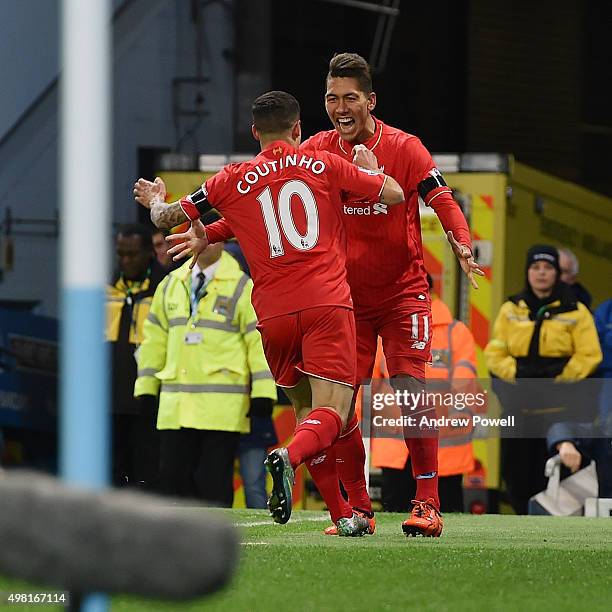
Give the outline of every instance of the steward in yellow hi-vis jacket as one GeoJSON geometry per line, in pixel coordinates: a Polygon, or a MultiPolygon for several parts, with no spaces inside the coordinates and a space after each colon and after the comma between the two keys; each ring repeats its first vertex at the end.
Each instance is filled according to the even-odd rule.
{"type": "Polygon", "coordinates": [[[254,310],[251,303],[252,282],[230,255],[222,251],[223,243],[210,246],[200,255],[193,270],[186,264],[169,274],[156,291],[144,332],[145,339],[138,352],[138,377],[135,387],[135,396],[160,393],[157,427],[161,432],[160,480],[163,491],[169,494],[196,497],[225,506],[231,506],[233,498],[233,463],[241,433],[249,432],[249,409],[276,402],[276,387],[265,358],[254,310]]]}
{"type": "Polygon", "coordinates": [[[167,272],[157,261],[154,254],[150,229],[143,225],[132,224],[122,226],[116,235],[115,246],[117,261],[117,272],[112,282],[106,286],[106,340],[110,343],[112,375],[112,432],[113,484],[117,486],[128,486],[151,490],[156,488],[158,468],[158,433],[156,429],[157,406],[155,397],[134,398],[133,391],[137,373],[135,352],[143,337],[143,326],[148,314],[154,292],[167,272]]]}
{"type": "MultiPolygon", "coordinates": [[[[572,289],[560,280],[559,254],[556,248],[548,245],[534,245],[527,253],[525,289],[503,304],[494,324],[492,336],[484,352],[487,366],[494,377],[493,387],[506,412],[520,417],[521,437],[502,439],[502,471],[511,503],[518,515],[527,513],[529,498],[545,488],[544,465],[548,456],[545,439],[546,431],[540,431],[542,418],[564,420],[563,411],[579,394],[579,387],[568,383],[580,381],[590,375],[601,361],[602,355],[593,318],[586,306],[577,301],[572,289]],[[520,379],[545,379],[540,381],[520,379]]],[[[582,397],[577,405],[587,409],[586,402],[597,403],[597,397],[582,397]]]]}

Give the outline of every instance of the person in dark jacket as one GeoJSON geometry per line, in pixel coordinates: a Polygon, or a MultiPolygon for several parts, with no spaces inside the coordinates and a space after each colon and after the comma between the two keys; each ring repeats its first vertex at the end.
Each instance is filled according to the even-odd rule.
{"type": "Polygon", "coordinates": [[[152,297],[158,285],[166,274],[166,269],[158,263],[153,248],[151,230],[142,224],[122,225],[116,236],[115,246],[117,259],[117,271],[111,283],[107,287],[107,310],[106,339],[111,345],[112,387],[112,462],[113,482],[114,486],[129,486],[150,490],[155,490],[158,471],[158,435],[156,427],[157,399],[153,396],[134,397],[134,386],[137,375],[135,352],[143,338],[143,324],[148,315],[152,297]]]}
{"type": "Polygon", "coordinates": [[[273,401],[266,398],[256,398],[251,401],[249,415],[251,426],[251,432],[241,436],[238,452],[239,458],[240,474],[243,482],[245,498],[247,508],[265,509],[267,506],[266,475],[264,460],[270,448],[279,443],[272,418],[273,401]]]}
{"type": "Polygon", "coordinates": [[[576,279],[579,272],[579,262],[575,254],[569,248],[559,248],[560,280],[570,286],[572,290],[576,300],[582,303],[590,310],[592,302],[592,297],[588,290],[576,279]]]}
{"type": "Polygon", "coordinates": [[[506,411],[516,413],[523,430],[519,432],[522,437],[502,437],[502,472],[510,502],[517,514],[526,514],[530,497],[545,488],[544,466],[548,456],[548,451],[545,438],[547,429],[542,423],[550,422],[553,414],[562,414],[573,396],[577,394],[575,385],[553,383],[574,383],[589,376],[601,361],[601,351],[593,319],[586,306],[577,301],[571,288],[560,280],[559,254],[556,248],[548,245],[535,245],[527,252],[525,289],[503,304],[495,322],[492,336],[485,350],[487,366],[494,378],[494,389],[506,411]],[[520,384],[515,384],[521,379],[549,379],[550,383],[540,380],[522,380],[520,384]]]}
{"type": "Polygon", "coordinates": [[[596,373],[601,383],[598,418],[594,422],[586,423],[571,423],[565,422],[555,423],[550,429],[547,437],[550,453],[558,452],[562,462],[572,473],[587,465],[591,460],[595,461],[599,487],[599,497],[612,498],[612,298],[602,303],[594,313],[595,320],[603,355],[603,359],[596,373]]]}
{"type": "Polygon", "coordinates": [[[603,355],[603,359],[598,369],[597,374],[600,378],[612,379],[612,299],[604,301],[595,311],[594,316],[596,327],[599,337],[603,355]]]}

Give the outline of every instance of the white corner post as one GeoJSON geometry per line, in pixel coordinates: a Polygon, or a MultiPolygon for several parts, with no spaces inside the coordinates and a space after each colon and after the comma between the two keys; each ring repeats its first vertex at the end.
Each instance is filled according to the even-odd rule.
{"type": "MultiPolygon", "coordinates": [[[[108,275],[110,227],[111,68],[111,0],[62,0],[61,20],[60,157],[61,298],[60,473],[68,483],[96,488],[108,485],[110,420],[108,407],[109,365],[107,348],[104,341],[105,291],[108,275]]],[[[107,595],[90,594],[83,597],[81,609],[96,612],[108,609],[107,595]]]]}

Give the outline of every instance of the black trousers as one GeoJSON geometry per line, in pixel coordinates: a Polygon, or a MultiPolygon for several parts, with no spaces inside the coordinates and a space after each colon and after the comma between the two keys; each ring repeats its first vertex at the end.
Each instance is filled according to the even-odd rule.
{"type": "Polygon", "coordinates": [[[152,411],[146,414],[112,414],[112,459],[113,485],[118,486],[128,486],[151,491],[157,490],[159,461],[159,434],[156,426],[157,414],[152,411]]]}
{"type": "MultiPolygon", "coordinates": [[[[411,465],[409,459],[404,470],[389,468],[382,468],[382,491],[381,500],[384,511],[405,513],[411,510],[412,506],[411,501],[415,498],[416,490],[416,482],[412,474],[411,465]]],[[[442,512],[463,512],[463,498],[462,475],[452,475],[454,476],[439,477],[439,493],[442,512]]]]}
{"type": "Polygon", "coordinates": [[[160,489],[163,494],[180,497],[200,499],[212,505],[223,507],[231,507],[233,503],[233,483],[234,463],[241,434],[234,432],[182,428],[178,430],[160,430],[161,443],[160,452],[160,489]]]}
{"type": "Polygon", "coordinates": [[[547,487],[547,480],[544,474],[545,463],[549,455],[546,444],[546,440],[541,438],[520,439],[501,438],[501,472],[506,485],[507,494],[510,503],[517,514],[527,514],[529,498],[547,487]]]}

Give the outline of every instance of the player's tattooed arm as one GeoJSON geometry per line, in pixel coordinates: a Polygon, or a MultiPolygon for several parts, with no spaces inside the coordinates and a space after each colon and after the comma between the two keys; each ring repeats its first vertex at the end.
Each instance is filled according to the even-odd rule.
{"type": "Polygon", "coordinates": [[[174,227],[188,220],[189,219],[182,208],[180,202],[176,202],[171,204],[167,204],[164,202],[152,202],[150,209],[151,220],[156,227],[165,229],[174,227]]]}
{"type": "Polygon", "coordinates": [[[200,215],[212,209],[207,198],[207,192],[203,186],[192,194],[175,203],[165,204],[166,189],[162,179],[158,177],[152,182],[141,178],[134,185],[134,194],[136,201],[149,210],[152,222],[157,228],[172,228],[188,220],[199,219],[200,215]]]}
{"type": "Polygon", "coordinates": [[[166,196],[166,188],[162,179],[158,177],[152,182],[142,178],[135,182],[133,192],[136,201],[146,208],[150,210],[151,219],[155,226],[161,228],[171,228],[187,220],[187,216],[183,211],[179,202],[167,205],[164,200],[166,196]]]}

